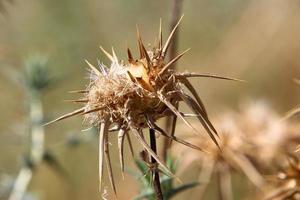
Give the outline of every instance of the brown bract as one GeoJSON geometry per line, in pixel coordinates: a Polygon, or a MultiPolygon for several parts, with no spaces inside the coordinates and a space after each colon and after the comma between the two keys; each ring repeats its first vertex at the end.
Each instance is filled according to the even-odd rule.
{"type": "Polygon", "coordinates": [[[287,162],[285,162],[285,166],[283,170],[277,174],[277,181],[276,179],[277,184],[276,188],[272,191],[266,196],[265,200],[299,200],[300,198],[300,162],[298,157],[293,155],[289,155],[288,157],[287,155],[287,162]]]}

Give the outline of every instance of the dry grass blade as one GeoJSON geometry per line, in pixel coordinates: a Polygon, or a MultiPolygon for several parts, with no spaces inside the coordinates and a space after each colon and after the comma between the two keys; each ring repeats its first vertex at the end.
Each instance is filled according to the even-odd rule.
{"type": "Polygon", "coordinates": [[[124,151],[124,145],[125,133],[126,135],[125,129],[120,129],[118,133],[118,144],[119,156],[121,168],[122,174],[123,180],[124,178],[124,153],[123,155],[124,151]]]}
{"type": "Polygon", "coordinates": [[[177,23],[174,27],[169,36],[163,48],[162,52],[162,56],[165,57],[165,55],[170,45],[172,39],[174,35],[174,34],[176,31],[180,23],[184,16],[183,14],[177,23]]]}
{"type": "Polygon", "coordinates": [[[135,128],[131,128],[132,131],[137,140],[141,143],[144,149],[145,147],[145,149],[157,162],[162,168],[168,176],[172,177],[176,177],[175,176],[168,168],[159,157],[156,153],[154,153],[150,146],[147,143],[143,137],[141,131],[136,130],[135,128]]]}
{"type": "Polygon", "coordinates": [[[105,155],[106,163],[107,168],[110,182],[113,189],[115,196],[116,194],[116,189],[114,180],[114,176],[113,175],[111,161],[109,151],[109,145],[108,134],[108,130],[103,134],[105,134],[104,137],[104,151],[105,155]]]}
{"type": "Polygon", "coordinates": [[[42,126],[46,126],[51,124],[62,120],[68,118],[79,114],[84,112],[85,108],[81,108],[79,109],[78,109],[74,111],[64,115],[45,124],[42,126]]]}

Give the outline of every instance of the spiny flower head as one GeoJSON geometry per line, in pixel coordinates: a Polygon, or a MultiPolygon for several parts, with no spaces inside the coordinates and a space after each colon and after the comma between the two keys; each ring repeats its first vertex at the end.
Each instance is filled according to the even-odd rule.
{"type": "Polygon", "coordinates": [[[268,194],[265,199],[268,200],[284,200],[282,199],[299,200],[300,198],[300,163],[299,159],[300,158],[295,155],[287,155],[287,162],[285,162],[286,166],[285,167],[282,171],[277,174],[277,178],[276,180],[277,184],[276,189],[275,189],[268,194]]]}
{"type": "Polygon", "coordinates": [[[133,134],[143,147],[159,164],[167,174],[172,175],[170,171],[156,154],[152,150],[145,140],[142,131],[145,128],[151,128],[163,136],[190,147],[200,150],[199,148],[166,132],[156,124],[157,120],[163,117],[170,116],[175,116],[181,119],[187,125],[197,132],[186,119],[186,115],[178,110],[178,104],[181,100],[188,105],[205,129],[215,144],[219,144],[216,139],[217,132],[211,123],[203,104],[195,89],[189,81],[187,77],[208,77],[226,79],[231,79],[217,76],[192,73],[177,73],[172,69],[172,65],[188,51],[185,51],[177,56],[167,63],[165,61],[166,54],[172,40],[174,34],[182,18],[181,18],[171,33],[164,45],[162,45],[162,30],[160,25],[158,45],[152,49],[147,51],[143,43],[137,28],[137,37],[140,56],[138,59],[134,59],[130,50],[127,48],[128,60],[126,64],[118,59],[114,51],[110,54],[101,47],[101,49],[111,62],[110,68],[100,63],[98,68],[86,61],[90,68],[90,82],[86,90],[74,91],[85,94],[83,98],[73,101],[83,103],[83,107],[60,117],[49,124],[75,115],[82,114],[88,123],[99,128],[99,162],[100,188],[103,171],[103,158],[106,157],[111,182],[114,189],[115,190],[108,148],[108,133],[113,130],[119,131],[118,136],[118,147],[122,171],[124,170],[123,157],[123,146],[125,136],[130,142],[129,135],[133,134]],[[188,90],[191,96],[184,90],[188,90]]]}
{"type": "MultiPolygon", "coordinates": [[[[258,101],[250,104],[245,104],[239,112],[232,112],[234,111],[225,112],[213,121],[218,127],[220,138],[219,144],[222,150],[220,152],[217,147],[208,142],[207,136],[201,136],[206,138],[192,136],[187,140],[195,145],[200,146],[211,154],[206,154],[202,152],[194,151],[187,151],[178,145],[174,145],[172,149],[175,155],[184,154],[180,167],[183,172],[194,163],[199,165],[200,170],[199,177],[199,181],[203,183],[204,189],[200,191],[204,194],[207,185],[214,180],[215,175],[222,177],[231,177],[235,171],[241,172],[260,190],[259,195],[268,190],[271,184],[263,175],[276,171],[281,168],[287,156],[289,157],[288,164],[289,171],[285,171],[279,175],[284,186],[279,188],[282,189],[288,186],[288,192],[292,192],[297,189],[300,195],[300,163],[298,157],[295,156],[296,147],[300,140],[299,135],[299,124],[285,120],[273,109],[265,101],[258,101]]],[[[183,126],[179,126],[176,130],[180,133],[186,133],[183,126]]],[[[227,194],[233,193],[228,185],[224,187],[228,189],[227,194]]],[[[221,178],[217,180],[219,184],[224,184],[221,178]]],[[[232,182],[226,182],[230,186],[232,182]]],[[[286,198],[277,198],[281,200],[286,198]]],[[[193,124],[196,128],[196,124],[193,124]]]]}

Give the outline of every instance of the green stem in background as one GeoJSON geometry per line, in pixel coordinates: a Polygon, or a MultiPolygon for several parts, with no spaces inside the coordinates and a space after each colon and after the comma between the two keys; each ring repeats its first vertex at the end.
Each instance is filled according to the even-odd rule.
{"type": "Polygon", "coordinates": [[[40,93],[37,91],[38,92],[34,92],[31,96],[30,106],[31,134],[30,136],[31,138],[30,158],[33,162],[34,163],[38,163],[43,159],[44,151],[44,145],[45,139],[44,134],[45,136],[45,131],[42,125],[41,125],[43,121],[43,110],[40,93]]]}
{"type": "Polygon", "coordinates": [[[39,91],[33,91],[35,90],[29,92],[30,96],[30,100],[29,107],[31,129],[30,136],[30,141],[29,154],[26,159],[27,160],[23,165],[16,180],[11,194],[8,200],[22,200],[27,190],[29,184],[32,178],[33,173],[35,168],[43,159],[44,153],[45,153],[44,148],[44,136],[45,132],[43,127],[41,124],[43,120],[43,111],[41,99],[39,91]]]}
{"type": "MultiPolygon", "coordinates": [[[[170,32],[171,32],[177,23],[180,17],[182,10],[182,8],[183,0],[174,0],[171,2],[173,2],[171,14],[170,28],[170,32]]],[[[170,47],[168,58],[169,61],[176,56],[177,52],[178,40],[178,31],[174,34],[173,38],[173,42],[171,43],[169,49],[170,47]]],[[[176,116],[171,116],[173,117],[168,117],[166,120],[166,124],[165,124],[167,132],[171,133],[171,135],[174,135],[177,118],[176,116]]],[[[167,152],[171,143],[171,140],[167,138],[164,138],[162,152],[162,156],[165,161],[167,157],[167,152]]],[[[173,70],[174,69],[176,68],[176,64],[174,63],[172,66],[173,70]]]]}
{"type": "MultiPolygon", "coordinates": [[[[153,183],[154,190],[156,195],[156,199],[159,200],[163,200],[163,194],[161,188],[160,180],[159,175],[159,173],[156,166],[157,166],[157,164],[156,160],[152,157],[151,158],[151,163],[154,167],[152,171],[151,169],[152,176],[154,180],[153,183]]],[[[154,153],[157,153],[156,140],[155,133],[154,129],[149,129],[150,139],[150,146],[154,153]]]]}

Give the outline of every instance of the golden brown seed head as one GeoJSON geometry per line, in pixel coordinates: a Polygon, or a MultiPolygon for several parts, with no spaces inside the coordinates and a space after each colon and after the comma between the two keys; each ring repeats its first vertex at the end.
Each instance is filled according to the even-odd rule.
{"type": "Polygon", "coordinates": [[[195,89],[189,81],[188,77],[208,77],[226,79],[231,79],[217,76],[191,73],[177,73],[172,68],[172,64],[182,57],[187,51],[183,52],[167,63],[164,60],[173,35],[179,24],[179,21],[168,38],[166,44],[162,46],[161,29],[160,29],[158,46],[148,51],[145,48],[138,30],[138,43],[140,54],[139,59],[134,59],[130,50],[127,48],[128,58],[128,63],[124,64],[124,61],[119,61],[114,51],[110,54],[101,47],[101,49],[107,57],[111,60],[111,64],[109,68],[100,63],[98,67],[95,67],[86,61],[90,68],[90,83],[86,89],[78,91],[78,93],[84,94],[84,98],[73,101],[83,103],[83,107],[60,117],[48,123],[49,124],[76,115],[83,114],[88,123],[99,128],[99,165],[100,187],[101,185],[103,166],[103,157],[106,157],[107,162],[109,169],[109,175],[112,185],[115,190],[109,157],[108,145],[108,136],[110,127],[115,126],[114,130],[118,130],[118,147],[122,171],[124,169],[123,156],[123,152],[124,136],[128,137],[129,142],[129,133],[137,139],[143,147],[157,162],[160,166],[168,175],[173,176],[170,171],[156,154],[154,153],[145,140],[142,132],[144,128],[150,128],[161,134],[161,135],[184,145],[200,150],[200,148],[185,141],[171,134],[167,133],[155,123],[160,118],[172,115],[177,117],[193,130],[197,132],[188,121],[185,114],[179,111],[178,104],[181,100],[188,106],[205,129],[214,143],[218,145],[216,138],[217,133],[210,121],[205,108],[195,89]],[[188,90],[191,95],[184,91],[188,90]]]}

